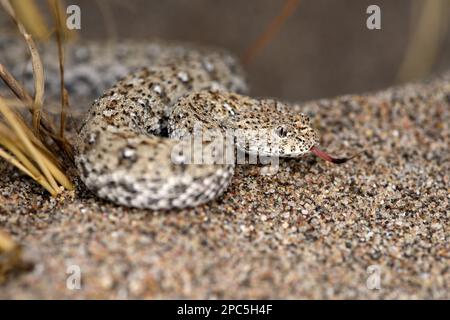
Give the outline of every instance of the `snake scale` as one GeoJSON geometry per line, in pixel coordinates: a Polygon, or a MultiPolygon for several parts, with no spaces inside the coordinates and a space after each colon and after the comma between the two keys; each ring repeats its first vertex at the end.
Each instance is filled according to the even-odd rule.
{"type": "MultiPolygon", "coordinates": [[[[166,209],[190,207],[205,203],[220,196],[228,186],[233,176],[237,153],[263,157],[299,157],[311,151],[326,160],[338,163],[348,159],[336,159],[318,149],[318,136],[312,128],[306,115],[290,113],[289,105],[272,99],[256,99],[246,96],[248,90],[242,69],[234,56],[226,51],[187,44],[173,44],[161,42],[142,44],[127,42],[112,47],[92,42],[84,42],[69,47],[66,54],[66,84],[72,99],[79,97],[88,98],[102,95],[93,102],[82,123],[75,142],[75,163],[84,184],[99,197],[124,206],[155,209],[166,209]],[[228,143],[216,144],[205,138],[212,132],[217,132],[228,143]],[[227,154],[229,144],[234,149],[227,154]],[[231,153],[231,158],[223,158],[231,153]],[[200,161],[192,161],[199,156],[200,161]]],[[[13,66],[15,75],[24,74],[23,62],[27,60],[24,47],[17,44],[17,40],[6,38],[0,39],[0,48],[6,63],[13,66]]],[[[41,53],[46,72],[46,95],[57,94],[59,81],[54,49],[42,48],[41,53]]],[[[30,77],[30,67],[25,72],[25,78],[30,77]]]]}

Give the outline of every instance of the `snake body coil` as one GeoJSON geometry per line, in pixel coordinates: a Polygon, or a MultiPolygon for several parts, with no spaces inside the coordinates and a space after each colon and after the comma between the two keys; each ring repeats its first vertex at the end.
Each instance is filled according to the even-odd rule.
{"type": "MultiPolygon", "coordinates": [[[[125,206],[155,209],[165,209],[189,207],[204,203],[217,197],[228,187],[234,171],[234,162],[217,161],[215,154],[223,152],[206,140],[196,144],[194,140],[199,131],[203,134],[213,130],[224,133],[232,131],[230,140],[239,152],[267,157],[298,157],[312,150],[318,141],[317,135],[310,127],[308,118],[300,114],[289,114],[289,107],[282,103],[268,99],[258,100],[242,95],[247,92],[247,87],[236,59],[226,52],[184,45],[173,45],[155,44],[141,47],[135,52],[136,45],[125,44],[115,50],[113,58],[107,58],[106,50],[96,45],[77,45],[67,56],[66,81],[72,95],[84,90],[93,94],[105,84],[102,75],[109,81],[140,65],[145,67],[126,76],[117,82],[92,104],[80,128],[75,145],[76,152],[75,161],[81,178],[87,187],[100,197],[125,206]],[[174,149],[189,150],[195,155],[201,155],[202,163],[187,161],[187,155],[174,153],[174,149]],[[125,48],[125,55],[120,48],[125,48]]],[[[57,91],[57,78],[55,68],[47,67],[47,92],[57,91]]],[[[43,51],[42,55],[46,66],[54,65],[55,55],[43,51]]],[[[9,42],[8,47],[10,52],[14,52],[9,42]]],[[[14,55],[8,59],[17,59],[14,55]]]]}

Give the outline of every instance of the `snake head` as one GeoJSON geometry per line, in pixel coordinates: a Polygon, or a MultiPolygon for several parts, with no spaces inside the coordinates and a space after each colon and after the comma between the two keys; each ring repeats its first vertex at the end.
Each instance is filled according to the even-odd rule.
{"type": "Polygon", "coordinates": [[[277,125],[274,123],[273,125],[271,141],[278,149],[278,155],[281,157],[297,157],[307,153],[313,147],[318,143],[318,135],[310,125],[310,120],[306,115],[300,114],[283,116],[283,121],[277,125]]]}
{"type": "MultiPolygon", "coordinates": [[[[252,125],[242,126],[237,135],[237,139],[236,143],[239,148],[250,154],[256,154],[267,157],[273,156],[280,157],[298,157],[310,151],[318,142],[318,137],[316,133],[310,126],[308,117],[304,115],[277,115],[273,114],[254,114],[249,118],[253,121],[252,125]]],[[[241,116],[248,119],[249,115],[241,114],[241,116]]]]}

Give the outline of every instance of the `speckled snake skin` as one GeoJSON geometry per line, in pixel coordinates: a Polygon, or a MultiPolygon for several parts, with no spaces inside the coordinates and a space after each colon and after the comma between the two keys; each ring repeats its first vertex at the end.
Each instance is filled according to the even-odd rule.
{"type": "MultiPolygon", "coordinates": [[[[210,131],[225,135],[231,132],[226,140],[238,150],[231,153],[234,157],[237,152],[268,157],[299,157],[308,152],[319,142],[305,115],[289,113],[289,106],[271,99],[255,99],[245,96],[247,86],[236,58],[224,51],[182,44],[169,44],[158,42],[145,45],[129,42],[111,47],[92,43],[77,44],[67,49],[66,68],[66,82],[71,98],[101,96],[94,101],[81,126],[75,143],[76,155],[75,161],[81,178],[87,187],[98,196],[124,206],[155,209],[181,208],[199,205],[220,196],[229,184],[234,172],[235,158],[230,161],[221,161],[215,156],[224,154],[223,148],[204,139],[197,143],[195,139],[206,136],[210,131]],[[201,157],[201,162],[192,161],[192,155],[201,157]],[[190,150],[190,156],[174,150],[190,150]]],[[[0,43],[1,52],[8,52],[4,62],[12,66],[15,74],[27,75],[27,70],[19,62],[25,60],[24,49],[11,40],[3,39],[0,43]]],[[[41,52],[46,70],[46,94],[57,93],[59,80],[54,50],[44,48],[41,52]]]]}

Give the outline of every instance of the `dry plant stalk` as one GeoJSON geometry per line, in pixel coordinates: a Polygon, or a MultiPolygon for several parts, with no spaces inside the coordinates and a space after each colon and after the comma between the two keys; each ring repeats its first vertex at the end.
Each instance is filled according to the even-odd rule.
{"type": "Polygon", "coordinates": [[[14,241],[11,236],[4,232],[0,230],[0,284],[6,281],[6,278],[9,273],[23,270],[27,270],[31,268],[31,264],[23,260],[22,255],[22,250],[21,246],[14,241]]]}
{"type": "MultiPolygon", "coordinates": [[[[104,25],[106,29],[107,38],[109,42],[113,43],[113,44],[117,42],[118,36],[117,29],[115,24],[115,20],[112,13],[111,6],[111,2],[108,2],[100,0],[95,0],[95,2],[98,7],[103,20],[104,25]]],[[[126,3],[125,1],[117,1],[117,4],[122,4],[122,5],[126,3]]]]}
{"type": "Polygon", "coordinates": [[[253,61],[256,55],[268,45],[278,32],[285,21],[288,18],[294,13],[299,4],[299,0],[286,0],[286,1],[281,11],[268,25],[262,34],[247,48],[242,56],[241,62],[246,65],[253,61]]]}
{"type": "Polygon", "coordinates": [[[24,37],[29,47],[31,55],[33,69],[35,90],[35,94],[34,101],[32,109],[33,121],[33,127],[37,134],[39,134],[40,122],[42,108],[43,104],[44,94],[44,86],[45,80],[43,66],[38,52],[35,44],[32,38],[29,34],[24,34],[24,37]]]}
{"type": "Polygon", "coordinates": [[[450,7],[449,3],[444,0],[436,0],[434,1],[419,1],[413,2],[413,8],[419,16],[412,15],[412,31],[409,36],[408,44],[404,59],[401,64],[397,76],[397,82],[403,82],[418,79],[425,77],[432,68],[441,47],[444,43],[445,35],[449,32],[448,23],[450,16],[448,8],[450,7]]]}
{"type": "Polygon", "coordinates": [[[0,98],[0,113],[6,121],[6,124],[0,122],[0,145],[10,152],[8,154],[4,149],[0,149],[0,156],[28,175],[46,189],[53,197],[62,191],[59,184],[68,190],[73,190],[74,187],[70,181],[59,168],[59,164],[56,158],[45,146],[32,130],[26,126],[25,121],[21,119],[20,114],[11,109],[3,98],[0,98]]]}
{"type": "MultiPolygon", "coordinates": [[[[13,142],[24,146],[24,150],[28,157],[35,162],[45,177],[46,183],[42,184],[42,179],[38,176],[32,175],[30,171],[23,171],[43,186],[54,196],[59,193],[59,187],[54,177],[51,173],[49,168],[47,167],[45,157],[31,141],[20,123],[17,119],[17,115],[9,108],[2,98],[0,98],[0,112],[3,116],[10,127],[12,128],[15,135],[13,142]],[[47,182],[50,186],[50,188],[47,187],[47,182]]],[[[0,142],[6,149],[9,145],[4,136],[2,136],[0,142]]]]}
{"type": "MultiPolygon", "coordinates": [[[[59,137],[54,133],[55,131],[53,124],[46,118],[40,119],[44,116],[40,114],[41,107],[39,107],[40,100],[40,96],[43,96],[44,84],[44,79],[41,59],[37,53],[36,46],[31,36],[27,34],[25,28],[21,22],[17,20],[14,10],[9,0],[0,0],[1,5],[14,21],[20,32],[24,37],[29,48],[31,55],[34,72],[43,73],[41,74],[34,74],[35,84],[35,93],[36,91],[35,103],[30,111],[32,112],[34,122],[40,122],[40,123],[46,131],[46,134],[52,138],[61,150],[65,152],[69,159],[73,161],[73,152],[70,143],[64,139],[59,137]],[[39,114],[34,114],[37,109],[39,114]]],[[[33,100],[29,94],[24,89],[20,89],[21,86],[4,67],[0,63],[0,75],[6,83],[20,99],[27,99],[26,104],[33,100]]]]}
{"type": "Polygon", "coordinates": [[[38,6],[34,0],[11,0],[9,1],[14,12],[16,13],[18,20],[22,21],[25,28],[29,32],[37,39],[42,40],[46,40],[50,34],[50,30],[46,24],[42,14],[38,6]]]}
{"type": "MultiPolygon", "coordinates": [[[[22,105],[28,107],[32,114],[32,129],[28,126],[18,111],[11,108],[6,99],[0,96],[0,113],[3,117],[3,121],[0,121],[0,156],[36,181],[54,197],[64,189],[71,190],[75,188],[60,168],[61,163],[58,158],[58,152],[47,143],[48,136],[67,154],[71,155],[72,150],[70,145],[61,133],[65,129],[62,124],[59,137],[55,132],[53,124],[48,120],[42,112],[44,100],[44,72],[42,62],[31,34],[26,33],[25,28],[17,18],[13,8],[8,0],[0,0],[3,7],[12,16],[30,51],[33,68],[35,91],[35,97],[31,97],[23,86],[12,76],[4,66],[0,64],[0,76],[18,99],[22,105]]],[[[63,101],[67,101],[67,94],[64,90],[64,84],[62,80],[63,101]]],[[[60,56],[60,67],[63,71],[63,58],[60,56]]]]}
{"type": "Polygon", "coordinates": [[[54,18],[56,27],[56,38],[58,49],[59,64],[60,78],[60,89],[61,103],[60,126],[59,136],[64,140],[64,135],[66,123],[67,113],[69,108],[69,104],[68,100],[69,98],[67,90],[65,89],[64,76],[64,54],[63,40],[65,27],[64,29],[62,22],[61,9],[59,4],[59,0],[49,0],[49,4],[53,11],[54,18]]]}
{"type": "MultiPolygon", "coordinates": [[[[24,106],[32,106],[33,100],[26,90],[23,87],[1,63],[0,66],[0,77],[16,96],[24,106]]],[[[48,120],[45,114],[41,114],[40,123],[42,131],[47,135],[53,139],[60,149],[66,152],[70,156],[69,159],[73,159],[73,156],[71,146],[68,141],[64,139],[60,139],[54,132],[54,127],[52,123],[48,120]]],[[[46,146],[51,150],[54,149],[50,146],[46,146]]],[[[28,109],[32,112],[32,108],[28,109]]],[[[53,153],[57,154],[57,150],[53,153]]],[[[42,146],[45,143],[41,142],[42,146]]]]}
{"type": "MultiPolygon", "coordinates": [[[[21,33],[25,40],[29,49],[31,56],[33,71],[35,95],[32,109],[33,123],[33,127],[37,134],[39,134],[40,122],[40,117],[43,103],[44,93],[44,73],[42,63],[35,43],[31,35],[27,33],[26,29],[22,23],[18,20],[15,9],[13,7],[11,1],[6,0],[2,0],[2,5],[8,13],[13,19],[17,26],[20,33],[21,33]]],[[[30,1],[26,0],[30,6],[30,12],[33,12],[33,15],[36,15],[34,1],[30,1]]],[[[29,12],[19,4],[24,2],[20,2],[12,1],[23,12],[29,12]]]]}

